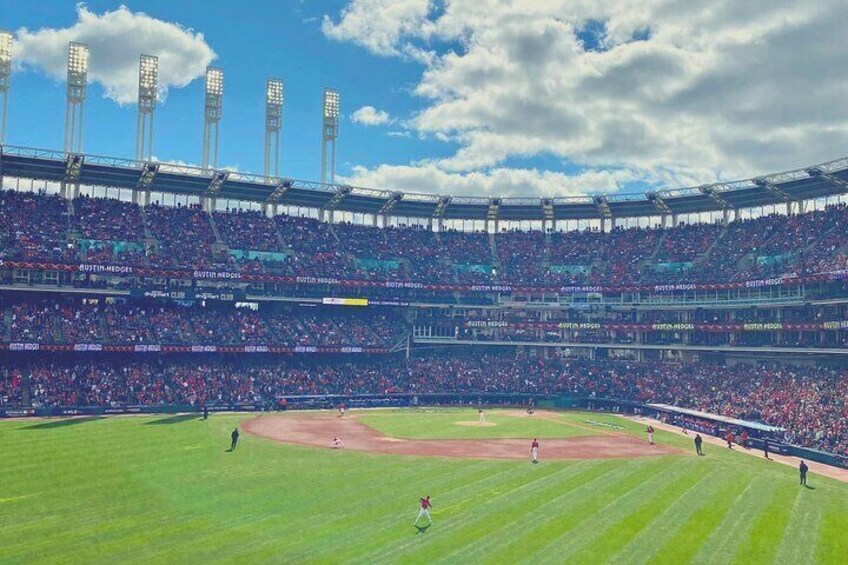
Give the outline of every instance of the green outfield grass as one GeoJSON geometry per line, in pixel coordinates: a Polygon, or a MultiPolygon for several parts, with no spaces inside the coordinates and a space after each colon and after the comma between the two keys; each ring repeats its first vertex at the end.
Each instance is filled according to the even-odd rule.
{"type": "MultiPolygon", "coordinates": [[[[583,563],[845,563],[848,552],[848,485],[813,475],[809,480],[814,490],[799,488],[793,468],[707,445],[707,457],[690,456],[690,438],[659,431],[658,440],[685,448],[688,452],[666,457],[565,462],[485,461],[404,457],[286,446],[244,435],[236,453],[226,453],[231,428],[250,415],[213,415],[207,422],[191,416],[0,422],[0,563],[93,563],[324,562],[583,563]],[[435,525],[422,534],[412,527],[419,495],[433,495],[435,525]]],[[[545,437],[629,431],[642,436],[642,427],[613,416],[579,413],[556,414],[548,419],[486,415],[499,425],[488,428],[462,428],[452,422],[477,418],[475,410],[424,412],[410,411],[363,412],[365,420],[387,433],[412,437],[545,437]]]]}

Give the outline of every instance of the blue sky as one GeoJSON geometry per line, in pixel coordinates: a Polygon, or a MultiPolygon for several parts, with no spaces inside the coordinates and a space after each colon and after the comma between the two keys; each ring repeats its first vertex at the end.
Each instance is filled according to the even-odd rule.
{"type": "Polygon", "coordinates": [[[158,159],[199,163],[201,150],[203,67],[209,61],[225,70],[224,116],[221,125],[220,165],[261,173],[265,79],[276,76],[286,81],[281,168],[285,176],[317,180],[320,173],[321,96],[324,86],[340,89],[342,113],[336,168],[341,181],[363,186],[451,194],[541,196],[628,191],[694,185],[802,167],[848,154],[848,123],[843,101],[848,98],[848,50],[840,34],[848,22],[848,4],[834,0],[813,3],[789,0],[740,2],[717,0],[707,7],[680,0],[600,3],[588,0],[288,0],[233,3],[191,1],[74,2],[0,0],[0,27],[15,33],[15,69],[10,95],[7,143],[42,148],[61,148],[65,92],[63,68],[69,38],[92,43],[92,64],[85,121],[85,152],[130,158],[134,153],[136,112],[131,85],[140,51],[171,55],[171,88],[157,110],[154,153],[158,159]],[[380,117],[371,126],[356,120],[354,115],[380,117]]]}
{"type": "MultiPolygon", "coordinates": [[[[337,87],[343,96],[337,169],[340,174],[350,171],[350,163],[366,165],[420,158],[441,152],[443,144],[387,136],[387,128],[374,128],[352,123],[347,118],[353,110],[369,104],[401,115],[415,110],[415,100],[407,94],[415,81],[418,63],[375,57],[364,50],[327,40],[321,32],[322,11],[293,0],[266,3],[240,15],[222,7],[210,7],[208,2],[149,1],[127,6],[161,20],[175,22],[201,33],[218,58],[212,63],[225,71],[224,111],[221,126],[220,164],[260,173],[263,167],[264,83],[267,77],[281,77],[285,83],[284,126],[281,135],[281,168],[284,175],[314,180],[320,174],[321,97],[324,87],[337,87]]],[[[41,70],[27,67],[13,75],[10,99],[7,143],[42,148],[62,148],[65,84],[46,77],[41,70]]],[[[203,91],[202,76],[183,89],[172,89],[156,112],[154,154],[160,159],[200,162],[203,91]]],[[[103,87],[90,83],[86,105],[84,150],[90,153],[131,158],[135,150],[136,105],[121,106],[103,96],[103,87]]],[[[0,26],[8,30],[70,27],[78,19],[74,3],[26,2],[2,0],[0,26]]],[[[85,4],[94,14],[116,9],[122,3],[93,1],[85,4]]],[[[321,2],[324,8],[341,7],[342,2],[321,2]]]]}

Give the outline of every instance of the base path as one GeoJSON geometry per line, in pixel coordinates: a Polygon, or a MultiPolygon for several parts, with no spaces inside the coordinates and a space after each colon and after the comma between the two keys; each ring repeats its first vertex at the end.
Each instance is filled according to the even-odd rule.
{"type": "MultiPolygon", "coordinates": [[[[242,429],[250,434],[283,443],[328,448],[334,436],[341,438],[348,450],[390,454],[480,459],[529,459],[531,438],[523,439],[406,439],[388,437],[363,423],[354,415],[339,417],[333,414],[312,412],[258,417],[242,422],[242,429]]],[[[592,435],[564,438],[544,438],[540,440],[540,459],[547,460],[625,458],[679,454],[679,450],[667,446],[651,445],[634,437],[617,435],[592,435]]]]}

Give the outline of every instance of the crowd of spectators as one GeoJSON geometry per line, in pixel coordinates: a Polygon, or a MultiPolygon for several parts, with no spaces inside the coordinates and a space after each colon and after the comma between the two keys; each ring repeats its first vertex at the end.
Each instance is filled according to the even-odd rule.
{"type": "Polygon", "coordinates": [[[28,397],[33,406],[81,405],[186,404],[256,402],[275,407],[278,398],[286,395],[424,393],[493,393],[572,394],[581,396],[664,403],[730,417],[761,422],[786,429],[786,442],[846,455],[848,451],[848,369],[774,364],[721,366],[708,364],[678,364],[543,358],[525,354],[493,353],[473,356],[382,357],[356,361],[323,357],[319,360],[267,358],[167,357],[129,362],[39,360],[28,363],[4,362],[0,367],[1,393],[8,406],[28,397]]]}
{"type": "Polygon", "coordinates": [[[151,266],[159,268],[229,269],[228,258],[223,258],[213,253],[213,246],[217,241],[208,215],[199,204],[184,206],[171,207],[152,204],[146,208],[146,214],[151,230],[158,242],[158,247],[149,251],[149,259],[151,266]]]}
{"type": "Polygon", "coordinates": [[[143,209],[134,203],[105,198],[79,197],[70,204],[57,195],[0,190],[0,258],[30,260],[148,265],[158,268],[213,269],[344,279],[410,280],[440,284],[489,283],[548,285],[569,284],[710,283],[794,274],[803,275],[848,268],[848,207],[841,205],[790,216],[775,214],[723,223],[681,224],[671,228],[616,228],[607,233],[596,230],[543,232],[507,230],[494,234],[448,230],[437,233],[423,226],[396,226],[383,228],[347,223],[331,224],[311,218],[277,215],[272,218],[257,210],[229,210],[208,214],[199,204],[171,207],[154,204],[143,209]]]}
{"type": "Polygon", "coordinates": [[[0,190],[0,259],[17,259],[31,261],[48,261],[60,263],[71,263],[79,261],[78,248],[68,240],[70,226],[67,202],[59,196],[40,192],[22,192],[6,190],[0,190]]]}
{"type": "Polygon", "coordinates": [[[74,219],[78,224],[79,237],[90,241],[93,245],[87,246],[84,258],[87,262],[112,264],[144,265],[145,254],[144,233],[144,225],[140,206],[112,198],[95,198],[83,196],[73,199],[74,219]]]}
{"type": "Polygon", "coordinates": [[[153,344],[163,345],[274,346],[282,347],[309,346],[390,348],[405,336],[405,324],[402,318],[389,311],[349,312],[334,312],[321,309],[289,310],[268,305],[256,310],[223,305],[219,307],[173,303],[137,302],[106,304],[96,300],[44,300],[18,302],[11,305],[8,332],[4,321],[0,321],[0,336],[13,342],[56,344],[111,344],[120,345],[153,344]]]}

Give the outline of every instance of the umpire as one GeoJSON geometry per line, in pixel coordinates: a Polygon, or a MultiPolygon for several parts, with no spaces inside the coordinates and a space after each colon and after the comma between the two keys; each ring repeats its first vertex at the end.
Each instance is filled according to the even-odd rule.
{"type": "Polygon", "coordinates": [[[236,449],[239,437],[239,433],[238,428],[235,428],[231,434],[231,446],[230,451],[234,451],[236,449]]]}
{"type": "Polygon", "coordinates": [[[695,435],[694,442],[695,446],[697,455],[701,456],[705,454],[703,452],[702,449],[702,438],[699,433],[695,435]]]}
{"type": "Polygon", "coordinates": [[[805,486],[807,485],[807,473],[809,469],[805,462],[802,460],[799,466],[800,480],[800,485],[805,486]]]}

